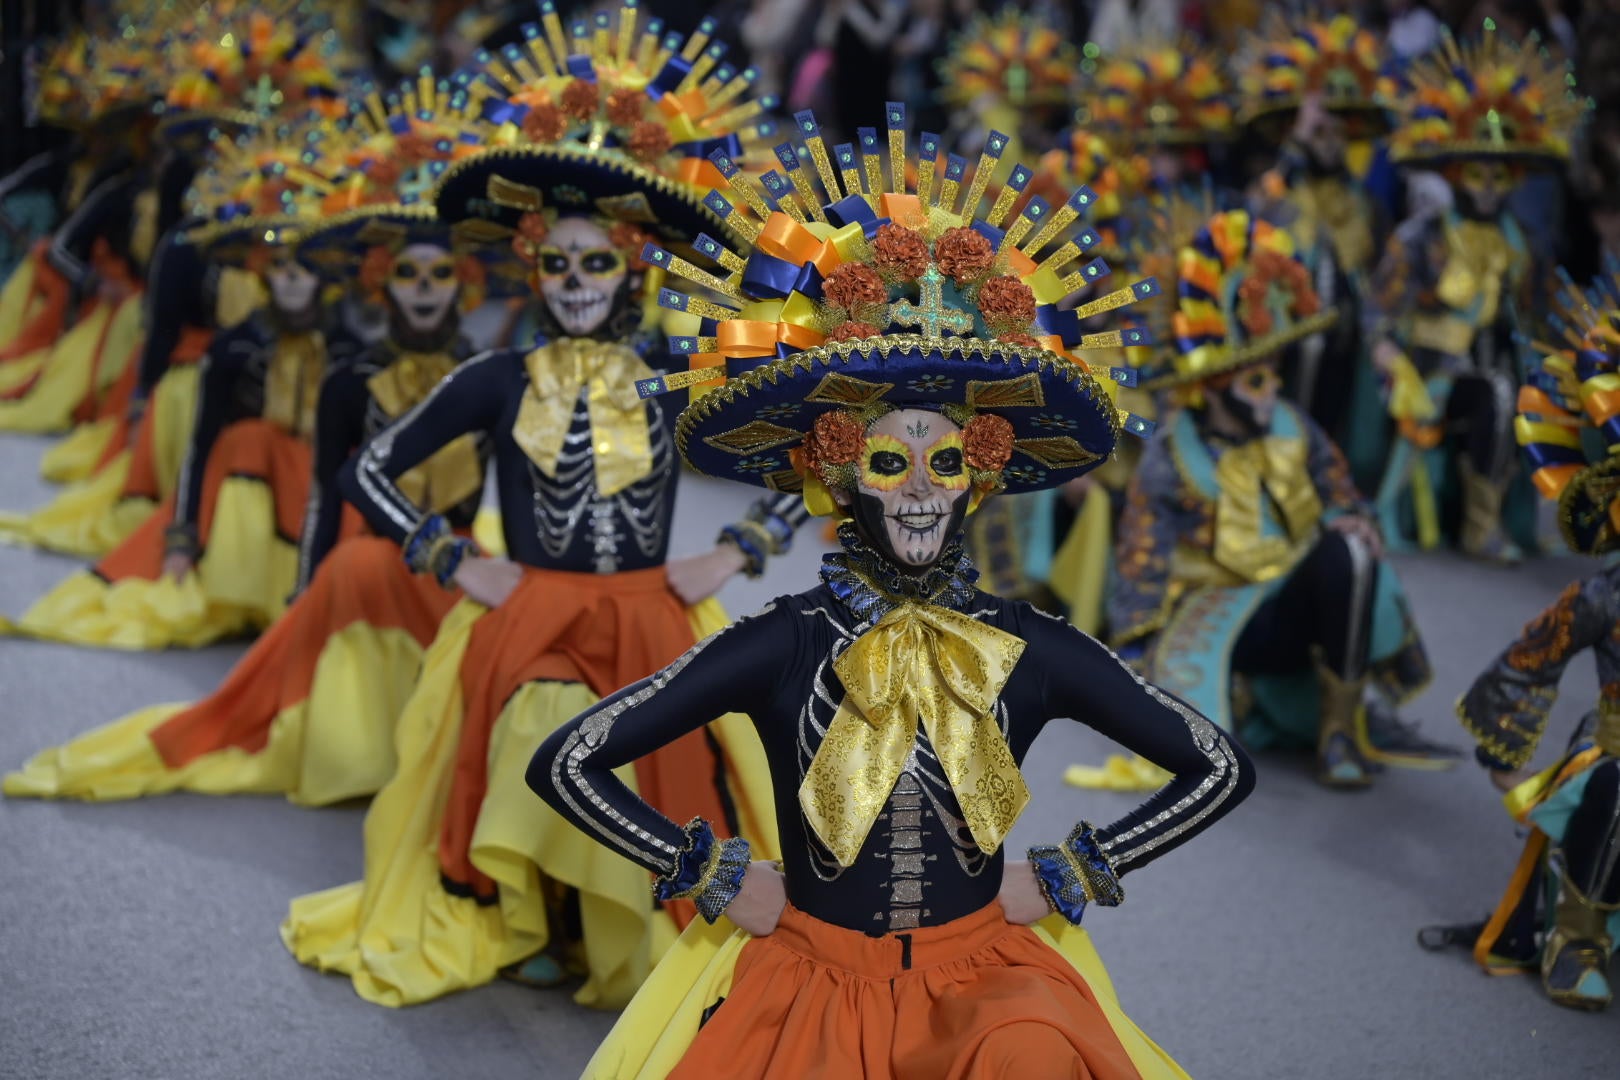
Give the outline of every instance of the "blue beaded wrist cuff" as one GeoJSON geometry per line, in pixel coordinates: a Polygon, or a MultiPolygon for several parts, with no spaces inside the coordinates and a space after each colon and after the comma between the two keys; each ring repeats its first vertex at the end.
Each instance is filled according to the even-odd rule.
{"type": "Polygon", "coordinates": [[[1095,903],[1101,906],[1117,906],[1123,899],[1123,891],[1113,866],[1096,841],[1093,827],[1088,822],[1080,822],[1061,845],[1041,845],[1030,848],[1028,854],[1038,882],[1051,907],[1073,925],[1080,924],[1087,903],[1095,903]]]}
{"type": "Polygon", "coordinates": [[[748,841],[740,838],[716,839],[708,823],[697,817],[686,826],[687,843],[670,872],[655,879],[653,893],[656,900],[691,899],[698,912],[708,923],[713,924],[739,892],[751,859],[751,850],[748,841]]]}
{"type": "Polygon", "coordinates": [[[432,574],[441,586],[449,588],[455,573],[466,556],[476,549],[471,541],[453,534],[447,521],[439,514],[427,516],[406,539],[403,551],[405,560],[413,572],[432,574]]]}
{"type": "Polygon", "coordinates": [[[745,559],[744,573],[751,578],[760,576],[769,557],[764,547],[758,542],[761,538],[752,531],[756,529],[763,531],[762,527],[752,523],[745,525],[729,525],[722,529],[719,535],[720,542],[729,542],[741,552],[745,559]]]}

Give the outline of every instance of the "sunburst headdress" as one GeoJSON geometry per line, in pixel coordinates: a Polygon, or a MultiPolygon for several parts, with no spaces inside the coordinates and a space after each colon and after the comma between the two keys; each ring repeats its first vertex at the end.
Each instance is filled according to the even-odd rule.
{"type": "Polygon", "coordinates": [[[1078,50],[1055,28],[1026,13],[1007,6],[993,16],[978,12],[951,40],[937,64],[942,83],[941,92],[946,104],[957,110],[982,102],[1012,110],[1061,108],[1069,105],[1078,91],[1081,58],[1078,50]]]}
{"type": "Polygon", "coordinates": [[[485,150],[450,167],[433,197],[444,218],[482,223],[492,236],[540,229],[544,218],[559,213],[589,214],[679,244],[705,231],[724,232],[722,220],[705,206],[705,196],[726,181],[710,158],[719,151],[729,163],[742,160],[744,146],[775,131],[762,114],[770,103],[749,96],[757,74],[726,62],[726,45],[713,39],[714,21],[705,19],[691,36],[665,31],[660,20],[641,21],[636,0],[625,0],[616,12],[600,12],[565,29],[553,3],[542,3],[540,24],[523,27],[523,42],[505,47],[498,56],[482,52],[457,82],[465,111],[482,119],[474,134],[485,150]]]}
{"type": "Polygon", "coordinates": [[[1587,289],[1580,289],[1566,276],[1547,322],[1563,340],[1562,347],[1545,346],[1540,368],[1519,391],[1515,435],[1532,471],[1532,480],[1543,497],[1557,502],[1560,530],[1571,549],[1582,554],[1603,554],[1620,549],[1620,399],[1620,264],[1609,258],[1602,276],[1587,289]]]}
{"type": "Polygon", "coordinates": [[[1388,53],[1382,38],[1347,14],[1291,16],[1274,10],[1268,14],[1262,30],[1247,39],[1238,79],[1243,98],[1239,121],[1274,126],[1287,123],[1308,95],[1319,95],[1323,108],[1353,121],[1358,133],[1374,134],[1386,125],[1386,107],[1395,85],[1388,71],[1388,53]]]}
{"type": "Polygon", "coordinates": [[[1488,21],[1481,38],[1461,45],[1447,33],[1439,47],[1413,63],[1405,74],[1407,85],[1394,101],[1397,123],[1391,137],[1391,156],[1396,163],[1423,166],[1464,159],[1497,158],[1551,165],[1568,159],[1571,139],[1591,103],[1577,96],[1570,64],[1554,58],[1534,37],[1516,42],[1499,33],[1488,21]]]}
{"type": "Polygon", "coordinates": [[[1140,331],[1082,332],[1082,322],[1155,294],[1155,282],[1143,279],[1069,310],[1059,303],[1107,278],[1107,263],[1087,256],[1098,235],[1081,220],[1097,197],[1083,186],[1057,206],[1037,196],[1016,216],[1010,209],[1034,176],[1031,168],[1017,164],[988,211],[980,208],[1009,137],[993,131],[975,165],[942,149],[931,135],[908,149],[905,105],[890,102],[884,139],[875,129],[859,129],[857,143],[827,147],[813,113],[795,115],[797,140],[775,148],[778,167],[758,181],[714,156],[729,185],[706,200],[736,244],[701,235],[694,244],[700,264],[654,246],[643,257],[693,286],[693,291],[662,289],[659,303],[702,320],[697,335],[671,338],[672,351],[690,356],[692,371],[645,381],[643,394],[724,379],[681,414],[675,440],[689,464],[703,472],[781,491],[802,491],[813,512],[834,512],[827,488],[848,479],[852,434],[884,411],[912,407],[942,412],[963,426],[966,457],[977,492],[1038,490],[1081,475],[1107,458],[1123,428],[1143,434],[1151,425],[1115,408],[1107,368],[1099,379],[1077,353],[1147,340],[1140,331]]]}
{"type": "Polygon", "coordinates": [[[1178,349],[1172,359],[1172,369],[1145,382],[1149,388],[1187,386],[1264,360],[1289,344],[1333,326],[1337,310],[1323,307],[1289,233],[1239,209],[1212,216],[1177,256],[1178,304],[1173,323],[1178,349]]]}
{"type": "Polygon", "coordinates": [[[416,241],[448,247],[459,256],[460,276],[484,295],[518,295],[526,290],[526,268],[506,244],[490,244],[480,230],[443,220],[436,214],[430,193],[453,162],[478,153],[482,147],[477,133],[480,121],[465,109],[466,96],[453,91],[449,83],[426,71],[386,96],[371,87],[349,102],[349,115],[330,137],[331,184],[321,200],[321,219],[302,240],[298,253],[332,279],[344,279],[357,275],[366,290],[379,288],[395,252],[416,241]]]}
{"type": "Polygon", "coordinates": [[[1095,130],[1107,135],[1119,150],[1156,145],[1191,145],[1223,140],[1232,135],[1234,116],[1231,87],[1221,61],[1211,49],[1188,39],[1177,42],[1146,43],[1101,59],[1090,95],[1089,113],[1085,118],[1095,130]]]}

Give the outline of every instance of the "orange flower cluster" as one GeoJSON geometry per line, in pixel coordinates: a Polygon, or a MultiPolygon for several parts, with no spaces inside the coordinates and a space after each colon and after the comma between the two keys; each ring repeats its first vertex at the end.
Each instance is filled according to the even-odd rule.
{"type": "Polygon", "coordinates": [[[633,158],[643,162],[654,161],[670,151],[673,145],[673,140],[668,130],[662,125],[656,122],[647,120],[638,120],[634,124],[626,140],[626,147],[633,158]]]}
{"type": "Polygon", "coordinates": [[[832,410],[818,417],[805,437],[803,447],[808,463],[824,483],[835,486],[838,471],[854,464],[859,458],[865,439],[865,428],[859,419],[850,413],[840,410],[832,410]]]}
{"type": "Polygon", "coordinates": [[[1320,308],[1320,301],[1312,286],[1308,271],[1302,263],[1276,251],[1262,250],[1253,255],[1250,271],[1238,289],[1238,315],[1245,330],[1252,338],[1270,333],[1274,327],[1274,318],[1267,304],[1271,288],[1275,284],[1280,285],[1290,296],[1290,312],[1297,317],[1307,317],[1316,314],[1320,308]]]}
{"type": "Polygon", "coordinates": [[[613,91],[608,95],[606,103],[606,114],[609,120],[614,126],[624,128],[632,127],[642,120],[648,99],[645,92],[629,88],[621,88],[613,91]]]}
{"type": "Polygon", "coordinates": [[[1011,457],[1014,441],[1014,428],[1010,421],[993,414],[978,414],[971,419],[963,430],[964,458],[969,467],[975,471],[997,473],[1005,467],[1011,457]]]}
{"type": "Polygon", "coordinates": [[[370,294],[380,293],[387,283],[392,272],[394,257],[393,251],[388,246],[379,245],[368,248],[364,256],[358,274],[358,279],[365,293],[370,294]]]}
{"type": "Polygon", "coordinates": [[[851,262],[838,265],[823,283],[823,295],[830,302],[851,312],[864,305],[884,303],[888,298],[887,288],[876,271],[862,263],[851,262]]]}
{"type": "Polygon", "coordinates": [[[879,228],[872,241],[876,264],[880,270],[904,279],[917,279],[927,270],[930,256],[926,240],[914,230],[891,223],[879,228]]]}
{"type": "Polygon", "coordinates": [[[987,280],[978,291],[977,304],[987,323],[1002,334],[1023,332],[1035,318],[1036,305],[1033,291],[1015,276],[1001,275],[987,280]]]}
{"type": "Polygon", "coordinates": [[[569,117],[578,122],[587,122],[594,118],[600,102],[600,92],[597,83],[577,78],[563,88],[559,103],[563,112],[569,117]]]}
{"type": "Polygon", "coordinates": [[[557,105],[550,103],[538,103],[531,106],[522,123],[522,129],[525,136],[532,141],[538,143],[551,143],[561,139],[567,130],[568,122],[562,110],[557,105]]]}
{"type": "Polygon", "coordinates": [[[947,231],[939,237],[934,246],[935,261],[941,271],[953,279],[958,286],[980,277],[989,270],[994,260],[994,251],[988,239],[981,233],[969,227],[957,227],[947,231]]]}
{"type": "Polygon", "coordinates": [[[628,222],[617,222],[608,230],[610,240],[615,247],[625,254],[629,269],[634,272],[647,270],[647,264],[641,259],[641,254],[647,244],[655,240],[652,234],[636,225],[628,222]]]}
{"type": "Polygon", "coordinates": [[[519,221],[517,232],[512,241],[512,248],[515,254],[526,263],[533,266],[538,260],[540,247],[549,234],[549,226],[541,213],[530,212],[524,214],[519,221]]]}

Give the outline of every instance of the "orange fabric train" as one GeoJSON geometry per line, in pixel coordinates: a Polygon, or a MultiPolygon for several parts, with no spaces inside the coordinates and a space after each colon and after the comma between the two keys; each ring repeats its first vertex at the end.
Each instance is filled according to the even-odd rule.
{"type": "Polygon", "coordinates": [[[1065,958],[1028,927],[1009,925],[994,902],[978,912],[945,924],[877,938],[825,923],[789,906],[773,934],[748,941],[737,958],[731,990],[701,1029],[668,1080],[694,1080],[722,1075],[738,1080],[791,1075],[807,1080],[999,1080],[1006,1077],[1072,1077],[1078,1080],[1140,1080],[1140,1074],[1086,982],[1065,958]],[[1057,1062],[1073,1062],[1069,1071],[1060,1071],[1057,1062]]]}

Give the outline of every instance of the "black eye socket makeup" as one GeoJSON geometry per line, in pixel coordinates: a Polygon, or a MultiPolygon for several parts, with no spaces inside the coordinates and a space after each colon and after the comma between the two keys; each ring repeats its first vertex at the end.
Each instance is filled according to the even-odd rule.
{"type": "Polygon", "coordinates": [[[879,475],[892,476],[899,475],[907,471],[910,464],[903,455],[890,451],[879,451],[872,454],[869,460],[869,470],[879,475]]]}
{"type": "Polygon", "coordinates": [[[933,472],[940,476],[956,476],[961,474],[964,468],[963,452],[959,449],[951,448],[938,451],[930,457],[930,466],[933,472]]]}

